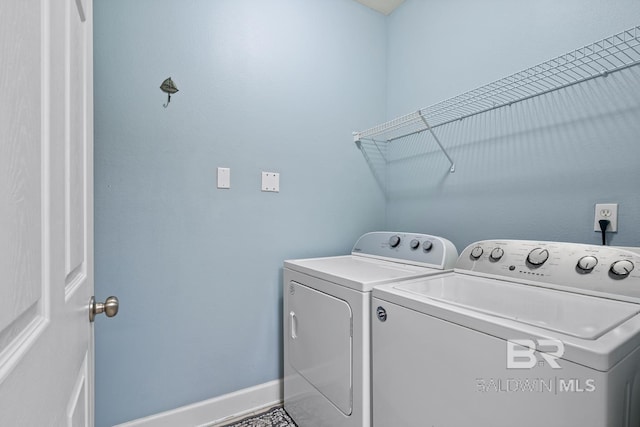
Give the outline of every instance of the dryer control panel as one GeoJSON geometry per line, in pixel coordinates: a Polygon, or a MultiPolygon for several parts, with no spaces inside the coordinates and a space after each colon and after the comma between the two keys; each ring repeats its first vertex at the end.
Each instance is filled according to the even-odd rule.
{"type": "Polygon", "coordinates": [[[363,256],[408,264],[441,269],[449,269],[453,268],[458,256],[458,252],[452,242],[441,237],[423,234],[399,232],[372,232],[361,236],[356,243],[352,251],[352,255],[363,256]]]}
{"type": "Polygon", "coordinates": [[[640,302],[640,255],[631,251],[614,247],[560,242],[548,242],[513,240],[487,240],[471,244],[462,252],[455,265],[456,272],[502,279],[524,284],[548,287],[579,293],[589,294],[627,301],[640,302]]]}

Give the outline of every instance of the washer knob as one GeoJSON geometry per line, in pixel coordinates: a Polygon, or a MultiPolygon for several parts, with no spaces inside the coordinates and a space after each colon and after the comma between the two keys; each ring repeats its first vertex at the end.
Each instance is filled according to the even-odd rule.
{"type": "Polygon", "coordinates": [[[529,253],[527,257],[527,262],[534,266],[541,266],[547,261],[549,257],[549,253],[547,249],[541,248],[536,248],[529,253]]]}
{"type": "Polygon", "coordinates": [[[499,260],[503,257],[504,253],[504,250],[501,248],[494,248],[491,253],[490,255],[490,259],[494,261],[498,261],[499,260]]]}
{"type": "Polygon", "coordinates": [[[589,273],[594,269],[598,262],[597,258],[593,256],[584,256],[578,260],[577,266],[576,266],[579,272],[584,273],[589,273]]]}
{"type": "Polygon", "coordinates": [[[420,244],[419,240],[415,239],[412,239],[410,243],[410,248],[413,250],[417,249],[420,245],[420,244]]]}
{"type": "Polygon", "coordinates": [[[433,243],[431,241],[427,240],[428,241],[424,241],[422,245],[424,251],[426,252],[430,251],[433,247],[433,243]]]}
{"type": "Polygon", "coordinates": [[[470,257],[476,260],[480,258],[482,256],[483,252],[483,248],[481,246],[477,246],[473,248],[470,255],[472,256],[470,257]]]}
{"type": "Polygon", "coordinates": [[[624,278],[628,276],[634,268],[634,264],[628,260],[618,260],[613,263],[610,268],[610,272],[614,275],[620,278],[624,278]]]}
{"type": "Polygon", "coordinates": [[[394,235],[389,238],[389,244],[391,248],[395,248],[399,245],[401,240],[399,236],[398,235],[394,235]]]}

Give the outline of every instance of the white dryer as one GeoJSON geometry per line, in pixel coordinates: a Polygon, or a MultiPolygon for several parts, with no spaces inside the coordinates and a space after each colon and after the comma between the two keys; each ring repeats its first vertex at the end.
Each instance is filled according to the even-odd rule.
{"type": "Polygon", "coordinates": [[[283,298],[284,302],[284,407],[299,427],[371,427],[370,347],[370,317],[371,289],[376,285],[443,273],[451,270],[457,258],[457,252],[451,241],[435,236],[407,233],[375,232],[363,235],[354,246],[351,255],[309,259],[289,260],[284,262],[283,298]]]}
{"type": "Polygon", "coordinates": [[[618,248],[567,243],[493,240],[474,243],[462,252],[452,273],[387,285],[374,288],[372,302],[375,311],[372,328],[373,400],[373,426],[434,427],[619,427],[640,426],[640,255],[618,248]]]}

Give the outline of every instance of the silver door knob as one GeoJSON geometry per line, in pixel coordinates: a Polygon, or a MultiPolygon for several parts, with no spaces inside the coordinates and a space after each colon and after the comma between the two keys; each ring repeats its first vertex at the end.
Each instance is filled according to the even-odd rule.
{"type": "Polygon", "coordinates": [[[119,303],[118,298],[114,296],[111,296],[106,299],[104,303],[98,303],[95,301],[95,297],[92,296],[90,300],[89,309],[89,316],[90,322],[93,322],[97,314],[104,313],[108,317],[114,317],[118,313],[119,303]]]}

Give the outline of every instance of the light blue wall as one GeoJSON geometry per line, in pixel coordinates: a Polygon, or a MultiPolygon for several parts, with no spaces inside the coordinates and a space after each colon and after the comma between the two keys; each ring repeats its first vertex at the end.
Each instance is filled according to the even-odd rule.
{"type": "MultiPolygon", "coordinates": [[[[388,171],[389,188],[388,227],[436,233],[450,238],[460,250],[475,240],[491,238],[536,239],[598,243],[600,236],[593,231],[594,204],[600,202],[618,202],[620,211],[618,233],[609,237],[612,244],[640,246],[640,72],[635,68],[608,77],[437,129],[440,138],[456,162],[457,172],[448,174],[448,163],[433,141],[412,139],[394,145],[390,154],[394,161],[388,171]]],[[[428,0],[407,0],[388,20],[388,118],[409,113],[537,64],[640,23],[640,2],[633,0],[428,0]]]]}
{"type": "Polygon", "coordinates": [[[359,235],[385,226],[385,201],[349,134],[354,130],[385,119],[386,30],[384,17],[350,0],[95,0],[95,234],[96,296],[103,299],[112,293],[120,298],[121,310],[116,318],[96,321],[96,426],[109,426],[276,379],[281,376],[281,268],[283,259],[348,253],[359,235]],[[260,192],[260,171],[280,172],[281,193],[260,192]],[[231,190],[216,190],[217,166],[231,167],[231,190]],[[166,96],[158,87],[170,75],[180,89],[165,110],[166,96]]]}

